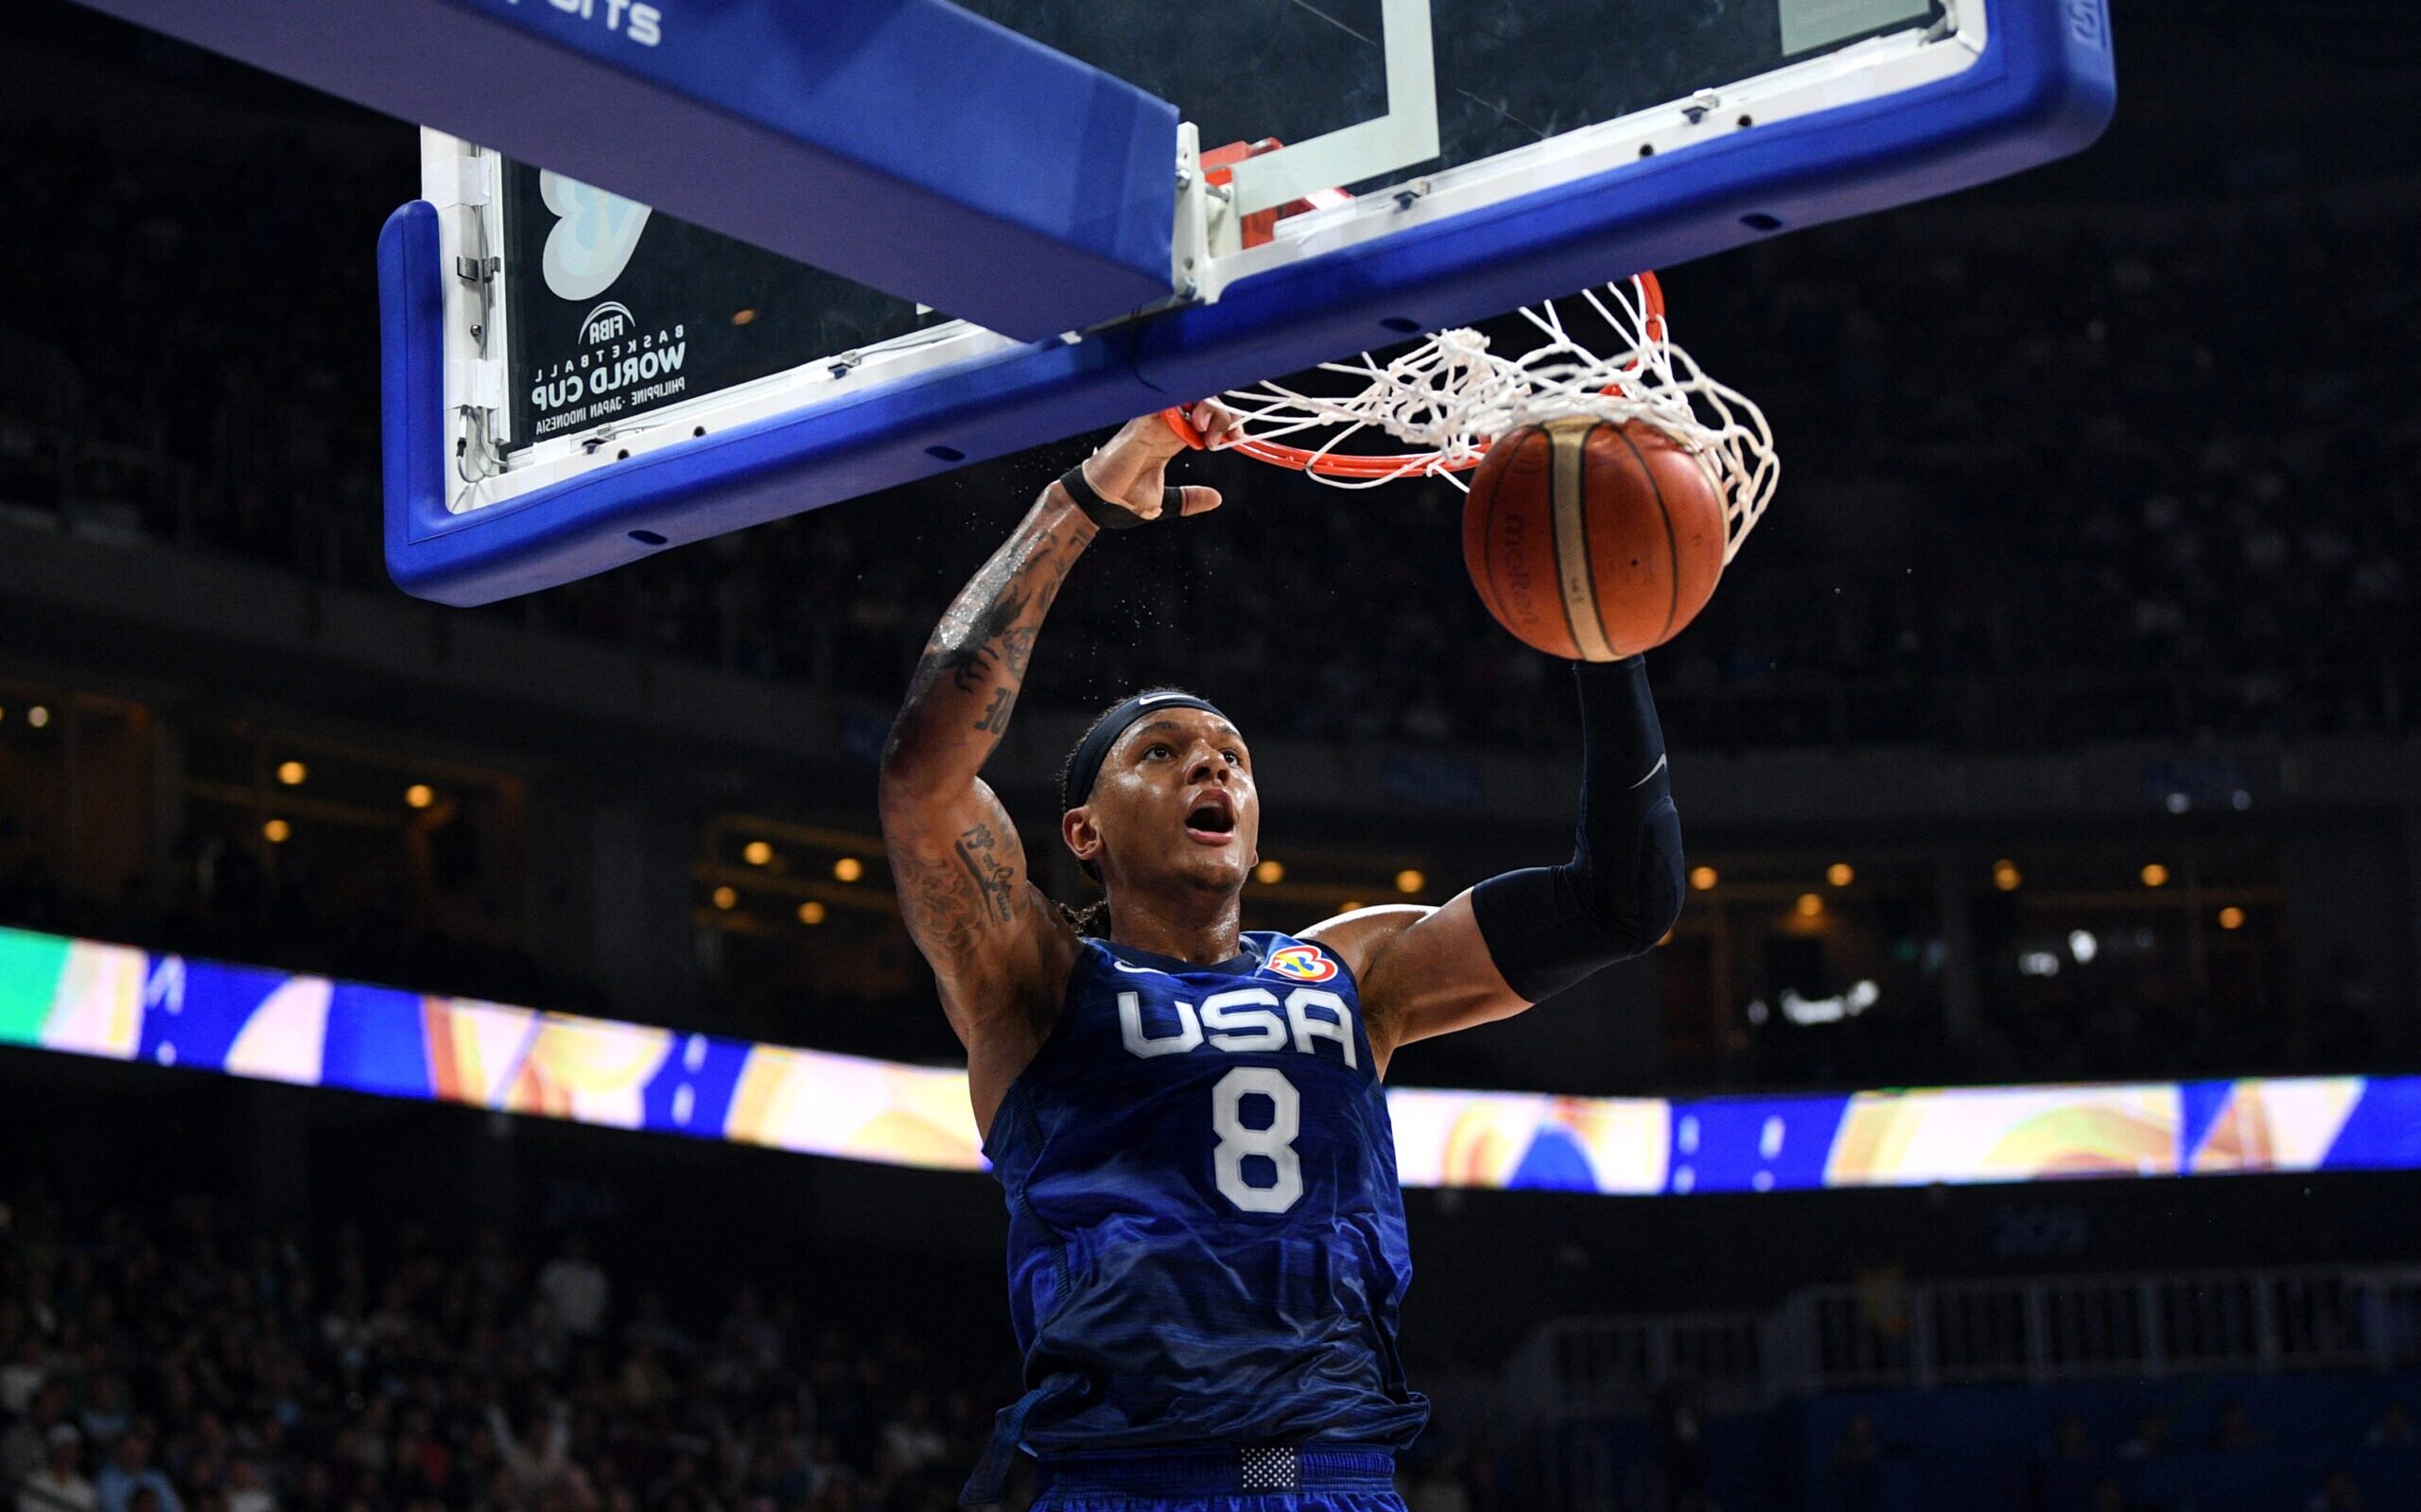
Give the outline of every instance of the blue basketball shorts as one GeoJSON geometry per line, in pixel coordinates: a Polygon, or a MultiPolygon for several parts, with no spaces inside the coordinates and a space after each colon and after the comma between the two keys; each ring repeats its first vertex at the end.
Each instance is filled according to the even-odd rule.
{"type": "Polygon", "coordinates": [[[1039,1461],[1035,1512],[1407,1512],[1393,1486],[1393,1454],[1383,1449],[1309,1447],[1257,1448],[1048,1456],[1039,1461]]]}

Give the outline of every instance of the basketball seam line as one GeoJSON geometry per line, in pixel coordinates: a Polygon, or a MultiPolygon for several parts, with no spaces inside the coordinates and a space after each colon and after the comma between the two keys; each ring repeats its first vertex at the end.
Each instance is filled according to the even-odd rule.
{"type": "Polygon", "coordinates": [[[1673,634],[1673,621],[1678,613],[1681,565],[1676,535],[1659,479],[1636,443],[1626,432],[1618,431],[1624,443],[1632,451],[1657,502],[1667,543],[1668,610],[1657,644],[1661,645],[1673,634]]]}
{"type": "MultiPolygon", "coordinates": [[[[1562,438],[1551,425],[1542,428],[1549,445],[1547,483],[1547,521],[1555,550],[1557,596],[1566,620],[1568,633],[1577,660],[1592,660],[1579,629],[1580,621],[1572,602],[1571,587],[1574,580],[1562,558],[1562,532],[1558,523],[1562,513],[1558,485],[1559,453],[1566,449],[1562,438]]],[[[1594,423],[1581,436],[1577,451],[1576,482],[1574,514],[1580,553],[1580,583],[1589,596],[1590,616],[1598,623],[1599,642],[1610,653],[1615,648],[1604,634],[1603,617],[1595,591],[1594,565],[1587,550],[1586,495],[1588,465],[1587,440],[1600,423],[1594,423]]]]}
{"type": "Polygon", "coordinates": [[[1541,427],[1541,437],[1547,450],[1544,479],[1547,507],[1544,513],[1543,525],[1548,538],[1550,562],[1553,568],[1555,599],[1566,622],[1567,635],[1576,659],[1585,659],[1576,619],[1573,613],[1565,583],[1565,570],[1562,565],[1558,516],[1556,478],[1560,442],[1552,427],[1541,427]]]}
{"type": "MultiPolygon", "coordinates": [[[[1594,422],[1580,439],[1581,454],[1579,509],[1580,539],[1589,589],[1590,610],[1597,624],[1601,643],[1619,659],[1623,653],[1604,617],[1603,605],[1590,536],[1591,498],[1590,492],[1591,471],[1589,465],[1590,444],[1598,430],[1610,428],[1605,421],[1594,422]]],[[[1623,436],[1618,428],[1614,434],[1623,436]]]]}

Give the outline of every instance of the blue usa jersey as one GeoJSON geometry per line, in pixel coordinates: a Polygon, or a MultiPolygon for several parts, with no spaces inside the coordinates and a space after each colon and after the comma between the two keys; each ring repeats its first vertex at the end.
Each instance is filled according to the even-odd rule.
{"type": "Polygon", "coordinates": [[[1250,932],[1235,961],[1199,966],[1089,938],[1081,945],[1055,1030],[1001,1104],[985,1149],[1007,1193],[1012,1311],[1030,1393],[1003,1417],[1003,1438],[1041,1454],[1162,1445],[1407,1444],[1427,1420],[1426,1399],[1407,1389],[1397,1348],[1398,1318],[1411,1272],[1390,1122],[1351,976],[1331,952],[1279,933],[1250,932]]]}

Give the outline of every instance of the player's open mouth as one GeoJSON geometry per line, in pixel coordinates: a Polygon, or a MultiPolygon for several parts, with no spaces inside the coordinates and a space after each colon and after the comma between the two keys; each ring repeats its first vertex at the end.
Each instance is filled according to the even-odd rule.
{"type": "Polygon", "coordinates": [[[1198,800],[1186,815],[1185,828],[1189,837],[1203,844],[1224,844],[1232,838],[1235,826],[1232,801],[1223,793],[1213,792],[1198,800]]]}

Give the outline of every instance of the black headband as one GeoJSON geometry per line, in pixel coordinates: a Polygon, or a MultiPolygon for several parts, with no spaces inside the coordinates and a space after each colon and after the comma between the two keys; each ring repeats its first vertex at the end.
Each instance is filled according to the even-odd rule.
{"type": "Polygon", "coordinates": [[[1196,708],[1225,719],[1225,714],[1208,701],[1185,692],[1167,690],[1136,695],[1122,702],[1100,720],[1081,742],[1068,768],[1063,793],[1063,814],[1088,801],[1102,766],[1119,739],[1146,713],[1172,708],[1196,708]]]}

